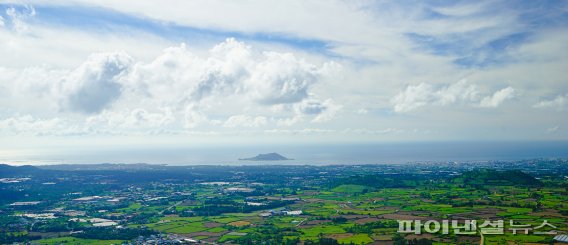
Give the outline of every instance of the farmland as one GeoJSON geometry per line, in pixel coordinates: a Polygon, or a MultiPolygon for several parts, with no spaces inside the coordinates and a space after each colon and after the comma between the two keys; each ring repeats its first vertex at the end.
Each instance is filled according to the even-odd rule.
{"type": "Polygon", "coordinates": [[[16,168],[1,172],[1,178],[20,178],[21,182],[1,183],[0,226],[2,230],[1,243],[68,244],[105,244],[167,242],[189,242],[243,244],[479,244],[483,236],[483,244],[549,244],[555,235],[568,233],[568,173],[565,160],[538,160],[527,161],[459,164],[423,163],[400,165],[300,166],[171,167],[146,165],[140,166],[132,165],[128,171],[109,170],[107,166],[90,166],[98,169],[65,169],[64,165],[50,168],[16,168]],[[502,234],[480,234],[480,223],[500,220],[504,222],[502,234]],[[478,227],[468,234],[460,234],[451,221],[461,224],[467,221],[477,222],[478,227]],[[420,221],[422,225],[414,225],[411,232],[399,232],[399,220],[420,221]],[[425,222],[441,224],[440,229],[432,231],[432,226],[424,226],[425,222]],[[519,227],[531,227],[525,234],[519,227]],[[46,188],[45,182],[55,183],[46,188]]]}

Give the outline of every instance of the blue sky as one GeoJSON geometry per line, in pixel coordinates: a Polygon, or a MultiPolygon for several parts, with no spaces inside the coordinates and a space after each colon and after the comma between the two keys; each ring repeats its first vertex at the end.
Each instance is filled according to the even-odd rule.
{"type": "Polygon", "coordinates": [[[562,1],[291,1],[176,1],[154,2],[91,0],[61,1],[47,2],[38,1],[4,1],[0,6],[0,143],[6,150],[5,154],[42,148],[46,142],[62,147],[79,144],[152,145],[212,144],[322,142],[386,142],[532,140],[567,140],[568,83],[565,73],[568,62],[568,1],[562,1]]]}
{"type": "MultiPolygon", "coordinates": [[[[284,34],[274,33],[248,33],[226,30],[199,28],[185,25],[181,25],[168,21],[162,21],[137,15],[131,15],[102,7],[82,6],[66,6],[34,5],[34,9],[38,13],[33,19],[34,23],[48,26],[54,28],[67,28],[95,32],[105,32],[109,33],[118,32],[122,30],[136,30],[159,36],[177,42],[185,42],[189,40],[192,42],[222,42],[228,37],[232,37],[244,41],[251,41],[281,43],[296,48],[325,53],[326,51],[326,46],[330,44],[323,40],[307,39],[295,37],[291,37],[284,34]]],[[[22,12],[26,12],[26,6],[16,6],[8,4],[2,5],[4,11],[9,8],[15,8],[22,12]]]]}
{"type": "MultiPolygon", "coordinates": [[[[228,37],[233,37],[245,42],[250,41],[282,44],[291,47],[333,57],[354,58],[341,56],[329,50],[336,45],[335,41],[323,39],[303,37],[290,33],[275,31],[244,32],[221,28],[202,28],[189,25],[178,24],[174,21],[154,19],[143,15],[122,12],[101,6],[79,5],[75,4],[71,5],[13,4],[6,3],[0,5],[3,11],[1,13],[7,26],[11,25],[6,11],[11,8],[24,14],[30,11],[31,6],[37,14],[29,19],[30,23],[41,25],[52,28],[60,28],[80,30],[101,33],[114,33],[126,30],[133,31],[139,31],[162,37],[174,42],[183,42],[202,43],[221,42],[228,37]]],[[[402,33],[424,51],[428,51],[438,55],[456,56],[454,63],[468,67],[482,67],[488,65],[495,65],[505,62],[514,62],[514,58],[503,54],[506,50],[521,45],[544,28],[563,28],[568,22],[568,15],[565,10],[565,3],[557,1],[504,1],[485,4],[492,6],[466,17],[474,16],[478,18],[497,16],[513,12],[517,15],[517,22],[509,31],[477,45],[473,40],[491,31],[491,27],[480,29],[466,33],[450,33],[443,35],[426,35],[410,31],[402,33]]],[[[418,5],[420,9],[417,21],[440,20],[451,21],[455,18],[462,18],[436,9],[471,4],[471,2],[433,2],[429,4],[419,1],[404,1],[388,8],[411,12],[418,5]]],[[[372,2],[364,7],[376,8],[379,15],[383,10],[384,5],[375,6],[372,2]]],[[[498,25],[494,28],[504,28],[498,25]]]]}

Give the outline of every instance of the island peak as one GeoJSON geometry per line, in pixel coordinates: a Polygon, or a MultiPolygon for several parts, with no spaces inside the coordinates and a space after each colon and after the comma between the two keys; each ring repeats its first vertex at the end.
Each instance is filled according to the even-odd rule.
{"type": "Polygon", "coordinates": [[[242,158],[238,160],[257,161],[273,161],[290,160],[294,160],[283,156],[277,153],[267,153],[265,154],[258,154],[257,156],[248,158],[242,158]]]}

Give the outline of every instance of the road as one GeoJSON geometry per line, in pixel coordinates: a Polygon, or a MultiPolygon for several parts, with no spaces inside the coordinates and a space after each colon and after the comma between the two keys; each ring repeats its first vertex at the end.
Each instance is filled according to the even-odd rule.
{"type": "Polygon", "coordinates": [[[166,208],[159,212],[160,215],[162,215],[165,211],[170,209],[181,204],[182,203],[184,202],[182,201],[180,201],[166,208]]]}

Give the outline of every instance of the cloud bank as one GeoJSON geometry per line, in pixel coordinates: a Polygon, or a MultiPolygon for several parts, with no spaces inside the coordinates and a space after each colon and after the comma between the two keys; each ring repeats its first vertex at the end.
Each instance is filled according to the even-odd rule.
{"type": "Polygon", "coordinates": [[[393,111],[399,113],[406,113],[428,105],[442,106],[455,105],[465,105],[489,108],[495,108],[499,106],[505,101],[515,97],[515,91],[512,87],[508,87],[495,92],[491,95],[480,97],[481,93],[477,85],[473,84],[469,84],[466,80],[462,80],[453,84],[439,85],[434,85],[426,83],[421,83],[417,85],[410,85],[404,90],[399,93],[391,100],[393,104],[393,111]]]}
{"type": "Polygon", "coordinates": [[[11,135],[75,136],[86,135],[187,135],[196,136],[230,135],[241,140],[250,138],[256,132],[270,134],[270,140],[279,133],[290,135],[325,135],[336,141],[352,140],[510,139],[568,139],[567,131],[560,128],[552,134],[545,134],[545,129],[568,123],[568,116],[557,111],[564,111],[568,102],[565,68],[568,64],[566,2],[540,3],[525,1],[432,2],[346,1],[251,1],[236,3],[224,1],[171,1],[141,4],[137,1],[29,1],[11,0],[0,4],[0,135],[11,135]],[[384,129],[395,129],[396,134],[382,133],[384,129]]]}
{"type": "Polygon", "coordinates": [[[26,125],[35,128],[53,127],[53,131],[66,123],[77,126],[75,133],[135,132],[139,130],[164,129],[175,131],[202,126],[214,126],[221,125],[226,128],[267,126],[270,122],[275,123],[287,114],[292,118],[301,117],[317,122],[332,120],[338,108],[329,100],[317,100],[311,91],[313,86],[332,71],[329,67],[339,67],[339,64],[327,63],[319,65],[313,64],[290,53],[254,50],[244,43],[231,38],[216,45],[203,57],[188,51],[185,44],[165,49],[161,55],[148,62],[137,61],[125,52],[96,53],[91,55],[75,69],[53,71],[44,67],[22,70],[7,70],[3,72],[10,74],[1,84],[7,89],[3,91],[3,101],[23,100],[34,93],[42,98],[32,105],[10,108],[24,117],[13,117],[3,120],[4,130],[11,128],[13,132],[27,132],[26,125]],[[209,115],[219,107],[229,107],[234,104],[240,105],[239,109],[219,113],[214,120],[209,115]],[[286,109],[270,116],[271,107],[280,105],[286,109]],[[44,120],[36,119],[38,115],[52,115],[53,119],[44,120]],[[44,108],[39,114],[34,108],[44,108]],[[47,126],[37,127],[36,123],[47,126]],[[50,103],[42,105],[46,100],[50,103]]]}

